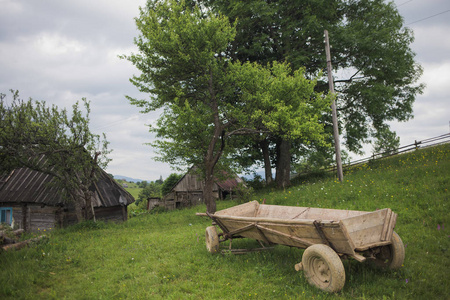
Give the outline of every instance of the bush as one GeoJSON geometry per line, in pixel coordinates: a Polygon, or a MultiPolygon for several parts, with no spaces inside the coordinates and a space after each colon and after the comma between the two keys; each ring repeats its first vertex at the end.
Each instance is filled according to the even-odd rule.
{"type": "Polygon", "coordinates": [[[247,185],[248,186],[252,188],[257,191],[260,190],[262,190],[265,186],[265,181],[262,177],[262,176],[258,174],[254,174],[253,177],[253,179],[246,179],[245,181],[247,185]]]}
{"type": "Polygon", "coordinates": [[[254,190],[252,187],[248,187],[243,183],[239,183],[236,189],[236,192],[238,197],[237,202],[241,204],[244,203],[251,201],[251,200],[254,190]]]}

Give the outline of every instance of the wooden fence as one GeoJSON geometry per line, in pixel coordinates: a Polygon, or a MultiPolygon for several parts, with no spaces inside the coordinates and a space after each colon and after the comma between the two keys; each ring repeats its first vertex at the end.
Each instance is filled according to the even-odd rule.
{"type": "MultiPolygon", "coordinates": [[[[393,150],[381,153],[374,154],[370,157],[364,158],[347,163],[343,163],[343,169],[366,163],[370,161],[376,160],[416,150],[420,148],[424,148],[434,146],[441,144],[450,143],[450,133],[442,135],[430,138],[420,141],[416,141],[412,144],[406,145],[393,150]]],[[[327,172],[337,171],[336,166],[336,164],[324,170],[327,172]]]]}

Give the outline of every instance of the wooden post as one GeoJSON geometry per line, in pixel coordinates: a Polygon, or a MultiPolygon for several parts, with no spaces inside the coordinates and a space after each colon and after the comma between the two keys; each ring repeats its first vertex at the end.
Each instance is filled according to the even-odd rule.
{"type": "Polygon", "coordinates": [[[127,221],[127,206],[125,205],[121,205],[122,219],[123,221],[127,221]]]}
{"type": "Polygon", "coordinates": [[[25,231],[29,231],[28,220],[29,220],[28,215],[28,209],[27,204],[22,204],[22,227],[25,231]]]}
{"type": "MultiPolygon", "coordinates": [[[[336,107],[335,101],[334,99],[331,106],[332,110],[333,133],[335,144],[336,160],[338,177],[339,181],[343,183],[343,171],[342,167],[341,156],[339,136],[339,131],[338,127],[336,107]]],[[[334,85],[332,75],[332,70],[331,59],[330,48],[329,43],[328,32],[329,31],[325,30],[325,45],[327,64],[327,68],[329,84],[330,93],[334,94],[334,85]]]]}

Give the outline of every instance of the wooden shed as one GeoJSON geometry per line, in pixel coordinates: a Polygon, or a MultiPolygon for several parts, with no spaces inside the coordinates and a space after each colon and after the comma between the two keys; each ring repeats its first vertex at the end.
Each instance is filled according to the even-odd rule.
{"type": "MultiPolygon", "coordinates": [[[[192,206],[204,203],[203,192],[204,182],[196,172],[196,168],[193,167],[184,175],[163,199],[165,207],[169,209],[173,209],[192,206]]],[[[243,184],[243,180],[236,175],[232,176],[228,174],[224,173],[223,179],[216,178],[213,189],[213,194],[214,198],[222,200],[228,197],[232,198],[235,194],[239,184],[243,184]]]]}
{"type": "MultiPolygon", "coordinates": [[[[75,224],[77,220],[73,204],[63,199],[57,188],[51,184],[52,176],[26,168],[19,168],[4,176],[0,176],[0,221],[7,223],[15,228],[23,229],[26,231],[38,231],[75,224]]],[[[134,198],[112,178],[103,170],[101,170],[98,179],[91,188],[94,193],[92,201],[95,214],[97,220],[114,221],[123,221],[127,220],[127,206],[134,202],[134,198]]]]}

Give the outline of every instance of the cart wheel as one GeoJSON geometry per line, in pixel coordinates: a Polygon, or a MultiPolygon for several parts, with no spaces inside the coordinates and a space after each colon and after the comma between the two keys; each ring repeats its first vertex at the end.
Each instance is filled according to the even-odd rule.
{"type": "Polygon", "coordinates": [[[376,266],[392,269],[399,269],[403,264],[405,256],[405,250],[404,245],[399,235],[395,232],[393,232],[392,240],[392,244],[385,246],[380,247],[380,252],[374,257],[376,258],[374,262],[376,266]]]}
{"type": "Polygon", "coordinates": [[[344,287],[345,281],[345,270],[341,260],[335,251],[326,245],[320,244],[316,244],[307,248],[304,253],[302,259],[303,270],[309,283],[316,286],[322,290],[328,292],[338,292],[344,287]]]}
{"type": "Polygon", "coordinates": [[[211,226],[206,228],[206,235],[205,233],[206,241],[206,245],[208,252],[213,253],[213,254],[218,252],[219,250],[219,239],[216,227],[215,226],[211,226]]]}

